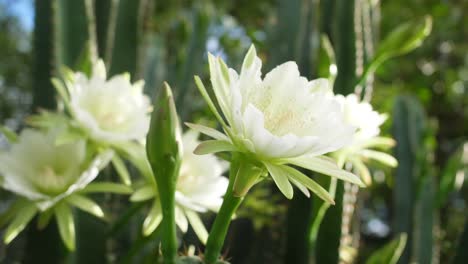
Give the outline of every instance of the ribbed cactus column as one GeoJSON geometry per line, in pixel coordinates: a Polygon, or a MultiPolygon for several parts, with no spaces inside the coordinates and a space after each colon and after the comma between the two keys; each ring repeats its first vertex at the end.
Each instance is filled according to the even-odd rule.
{"type": "MultiPolygon", "coordinates": [[[[54,95],[55,91],[50,80],[54,67],[54,29],[53,25],[54,15],[53,0],[35,0],[35,22],[33,46],[33,52],[34,56],[33,65],[33,111],[37,111],[38,108],[53,109],[56,104],[54,95]]],[[[45,263],[55,264],[63,262],[64,255],[56,225],[54,221],[47,227],[42,230],[36,229],[35,221],[30,226],[28,230],[25,254],[23,262],[27,264],[37,263],[38,258],[45,263]],[[47,244],[43,243],[47,240],[47,244]]]]}
{"type": "Polygon", "coordinates": [[[400,163],[396,170],[395,179],[395,185],[393,193],[394,203],[394,231],[397,233],[407,233],[408,237],[407,245],[398,263],[410,263],[413,239],[412,233],[414,228],[413,219],[413,212],[415,208],[416,192],[416,177],[415,172],[417,151],[421,148],[422,140],[422,136],[425,117],[422,109],[418,101],[413,98],[406,96],[401,96],[396,99],[393,112],[394,120],[393,131],[394,137],[397,143],[395,149],[395,156],[400,163]]]}

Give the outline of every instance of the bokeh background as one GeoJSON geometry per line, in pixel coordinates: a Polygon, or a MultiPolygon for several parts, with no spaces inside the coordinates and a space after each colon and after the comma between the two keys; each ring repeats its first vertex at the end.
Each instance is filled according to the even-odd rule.
{"type": "MultiPolygon", "coordinates": [[[[389,113],[390,117],[383,127],[383,134],[393,136],[399,142],[393,153],[401,165],[395,169],[371,166],[374,185],[350,194],[341,185],[337,201],[346,193],[354,199],[355,214],[350,224],[353,244],[358,250],[355,263],[364,263],[371,253],[402,232],[408,233],[408,242],[399,263],[468,263],[468,188],[464,184],[468,169],[468,1],[414,0],[217,0],[211,1],[149,0],[0,0],[0,122],[14,130],[24,128],[24,117],[41,108],[56,109],[56,95],[50,80],[62,64],[74,69],[82,69],[89,38],[95,38],[98,45],[95,51],[109,65],[111,75],[129,71],[133,80],[144,79],[146,92],[153,97],[165,79],[173,87],[179,113],[183,121],[199,121],[216,124],[192,81],[194,73],[207,80],[207,51],[223,57],[231,67],[238,68],[247,49],[253,42],[264,62],[264,71],[290,59],[297,61],[303,75],[312,78],[323,76],[325,48],[320,36],[328,36],[337,56],[338,69],[352,76],[338,75],[335,91],[346,94],[353,91],[352,81],[370,59],[381,39],[403,22],[428,15],[433,18],[433,27],[430,35],[418,49],[388,61],[357,91],[379,111],[389,113]]],[[[100,198],[113,213],[109,222],[101,222],[78,212],[78,250],[74,253],[65,253],[53,225],[40,233],[32,226],[11,245],[7,247],[0,242],[0,263],[52,263],[55,255],[67,263],[151,263],[151,255],[158,247],[157,237],[143,238],[139,235],[140,225],[147,210],[146,205],[131,205],[123,198],[104,195],[100,198]]],[[[254,189],[241,208],[228,236],[226,251],[234,263],[286,263],[285,259],[295,259],[294,263],[307,263],[304,253],[308,247],[304,231],[316,212],[319,200],[297,196],[289,202],[267,181],[254,189]]],[[[335,263],[342,226],[342,201],[328,211],[320,231],[316,254],[316,263],[335,263]]],[[[192,245],[202,248],[190,231],[183,239],[182,247],[192,245]]],[[[0,190],[0,212],[11,200],[11,195],[0,190]]],[[[208,225],[213,221],[213,214],[204,217],[208,225]]],[[[6,145],[4,139],[0,138],[0,145],[6,145]]]]}

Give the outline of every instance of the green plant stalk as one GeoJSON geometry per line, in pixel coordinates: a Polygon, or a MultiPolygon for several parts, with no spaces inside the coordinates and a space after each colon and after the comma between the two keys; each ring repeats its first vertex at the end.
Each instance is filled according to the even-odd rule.
{"type": "Polygon", "coordinates": [[[162,231],[162,248],[164,263],[168,264],[172,264],[176,262],[176,260],[178,245],[176,230],[175,215],[175,184],[172,192],[174,195],[166,195],[160,196],[161,205],[165,205],[162,208],[163,219],[161,223],[162,231]]]}
{"type": "MultiPolygon", "coordinates": [[[[331,204],[324,202],[320,207],[318,210],[317,214],[313,221],[312,226],[309,231],[310,249],[311,252],[314,252],[316,246],[318,233],[319,229],[324,217],[326,212],[331,205],[331,204]]],[[[330,182],[330,185],[328,191],[333,199],[335,199],[335,197],[337,186],[337,180],[336,178],[332,178],[330,182]]],[[[311,258],[312,256],[316,254],[311,254],[311,258]]]]}
{"type": "Polygon", "coordinates": [[[230,223],[235,212],[243,200],[243,197],[238,197],[234,196],[233,191],[233,187],[236,177],[235,177],[238,172],[241,168],[239,168],[243,165],[239,163],[238,159],[234,157],[231,163],[228,188],[223,200],[223,202],[219,212],[215,220],[207,241],[205,255],[205,262],[208,264],[216,263],[220,254],[230,223]]]}
{"type": "MultiPolygon", "coordinates": [[[[315,251],[317,244],[318,233],[322,222],[327,211],[331,204],[323,202],[317,212],[313,221],[308,235],[310,248],[309,263],[314,263],[316,256],[315,251]]],[[[328,191],[331,197],[335,199],[337,187],[338,180],[335,178],[330,178],[330,185],[328,191]]],[[[344,164],[343,162],[339,162],[338,167],[343,169],[344,164]]]]}

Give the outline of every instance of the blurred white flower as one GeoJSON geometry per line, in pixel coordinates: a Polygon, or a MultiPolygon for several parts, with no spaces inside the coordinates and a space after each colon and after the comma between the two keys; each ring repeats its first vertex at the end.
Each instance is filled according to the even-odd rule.
{"type": "Polygon", "coordinates": [[[353,143],[358,143],[365,140],[378,136],[380,133],[380,126],[385,122],[387,118],[387,114],[380,114],[374,110],[370,104],[366,102],[360,102],[355,94],[350,94],[345,97],[342,95],[336,95],[337,99],[340,103],[344,113],[346,122],[356,127],[357,129],[353,139],[353,143]]]}
{"type": "Polygon", "coordinates": [[[98,174],[100,169],[107,164],[111,156],[110,151],[100,155],[93,160],[89,162],[86,152],[86,146],[84,141],[78,141],[74,143],[56,145],[56,130],[46,133],[29,129],[25,129],[19,136],[17,142],[11,145],[11,149],[0,153],[0,175],[4,176],[1,185],[4,189],[8,190],[35,203],[38,208],[42,211],[46,210],[73,193],[82,189],[93,180],[95,179],[98,174]]]}
{"type": "Polygon", "coordinates": [[[143,94],[144,81],[139,81],[133,84],[130,83],[130,79],[128,74],[123,74],[117,75],[107,80],[105,66],[102,60],[98,60],[93,66],[92,76],[89,78],[81,72],[74,73],[70,80],[65,81],[70,95],[69,103],[70,111],[74,117],[93,139],[105,142],[115,142],[131,140],[140,140],[145,137],[149,127],[149,121],[150,101],[148,97],[143,94]]]}
{"type": "Polygon", "coordinates": [[[372,182],[370,173],[364,162],[368,159],[373,159],[378,161],[391,167],[395,167],[397,163],[396,159],[389,154],[379,151],[374,150],[371,148],[381,148],[386,149],[392,147],[395,143],[393,139],[379,136],[380,132],[380,126],[384,123],[387,118],[387,114],[381,114],[374,110],[369,103],[360,101],[355,94],[351,94],[345,97],[339,94],[335,96],[340,103],[345,115],[345,121],[358,128],[354,135],[352,143],[333,154],[341,166],[347,161],[351,163],[362,179],[368,186],[372,182]]]}
{"type": "MultiPolygon", "coordinates": [[[[290,199],[293,194],[291,182],[308,195],[307,187],[332,203],[325,190],[302,173],[285,164],[291,164],[360,184],[358,177],[339,169],[333,162],[320,155],[340,149],[351,141],[355,129],[344,121],[342,110],[338,101],[334,98],[328,81],[324,79],[309,81],[305,78],[301,77],[295,62],[287,62],[276,67],[262,79],[261,72],[262,61],[256,56],[256,49],[252,46],[245,57],[240,74],[226,66],[222,59],[209,55],[211,81],[217,101],[227,122],[219,114],[200,80],[196,79],[197,84],[210,107],[221,123],[226,135],[210,128],[197,125],[187,124],[191,127],[216,139],[204,142],[197,148],[197,153],[202,154],[223,151],[241,152],[256,167],[268,171],[279,188],[290,199]]],[[[237,178],[234,187],[235,195],[243,196],[248,190],[264,173],[257,173],[255,177],[237,178]]]]}
{"type": "MultiPolygon", "coordinates": [[[[198,133],[194,131],[187,131],[182,137],[183,152],[182,161],[176,188],[176,223],[182,232],[187,232],[189,222],[201,241],[205,244],[208,234],[198,214],[203,212],[212,211],[217,212],[222,202],[222,198],[226,191],[228,184],[228,179],[222,176],[227,167],[226,163],[220,160],[213,155],[208,155],[200,156],[193,153],[194,150],[199,143],[198,139],[198,133]]],[[[143,225],[143,233],[148,236],[156,229],[162,219],[162,213],[158,199],[153,203],[153,207],[143,225]]],[[[134,193],[131,198],[132,201],[141,201],[150,199],[157,195],[156,186],[145,185],[134,193]]]]}

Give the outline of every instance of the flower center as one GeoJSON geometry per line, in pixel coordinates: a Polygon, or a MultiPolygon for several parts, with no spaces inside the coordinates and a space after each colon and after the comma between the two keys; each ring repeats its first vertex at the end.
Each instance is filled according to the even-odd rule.
{"type": "Polygon", "coordinates": [[[35,185],[37,189],[43,193],[50,195],[57,195],[63,193],[70,185],[70,177],[66,177],[68,176],[60,171],[60,169],[54,168],[50,165],[46,165],[38,170],[38,175],[32,179],[33,184],[35,185]]]}

